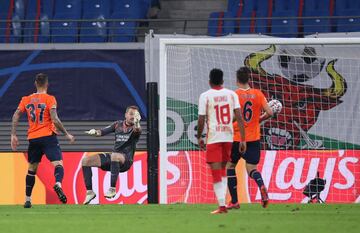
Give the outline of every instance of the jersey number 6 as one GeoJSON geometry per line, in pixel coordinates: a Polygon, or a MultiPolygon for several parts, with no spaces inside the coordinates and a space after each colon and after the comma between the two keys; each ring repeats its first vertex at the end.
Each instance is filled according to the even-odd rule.
{"type": "Polygon", "coordinates": [[[245,121],[245,122],[249,122],[252,118],[253,113],[252,106],[253,105],[251,101],[247,101],[244,105],[243,112],[243,117],[245,121]]]}

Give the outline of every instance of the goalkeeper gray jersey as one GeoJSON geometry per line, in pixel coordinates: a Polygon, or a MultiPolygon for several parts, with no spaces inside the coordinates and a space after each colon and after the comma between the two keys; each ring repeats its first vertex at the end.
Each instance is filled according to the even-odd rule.
{"type": "Polygon", "coordinates": [[[101,135],[106,135],[111,133],[115,133],[115,142],[113,151],[123,153],[127,156],[131,156],[131,160],[132,159],[136,149],[136,145],[138,141],[141,134],[141,129],[140,132],[134,132],[134,126],[127,126],[124,121],[119,120],[106,127],[102,129],[101,130],[101,135]]]}

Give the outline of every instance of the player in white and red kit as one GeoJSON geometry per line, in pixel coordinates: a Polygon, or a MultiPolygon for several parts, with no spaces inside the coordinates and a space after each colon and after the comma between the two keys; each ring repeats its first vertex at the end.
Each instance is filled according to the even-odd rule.
{"type": "MultiPolygon", "coordinates": [[[[245,139],[244,124],[241,115],[239,100],[235,92],[222,87],[223,83],[223,72],[219,69],[214,69],[210,71],[209,79],[210,77],[209,84],[211,89],[201,94],[199,100],[198,123],[197,136],[200,149],[204,149],[204,141],[201,136],[206,122],[207,126],[206,147],[206,160],[210,167],[212,172],[214,191],[219,204],[219,208],[211,213],[216,214],[228,212],[225,206],[226,190],[227,189],[226,164],[230,159],[231,150],[233,139],[233,118],[235,117],[239,126],[241,138],[245,139]]],[[[243,139],[239,146],[239,152],[242,153],[246,151],[246,142],[243,139]]]]}

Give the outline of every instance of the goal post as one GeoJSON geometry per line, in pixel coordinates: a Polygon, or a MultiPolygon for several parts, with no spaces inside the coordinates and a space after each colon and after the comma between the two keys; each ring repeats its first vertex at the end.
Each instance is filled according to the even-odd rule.
{"type": "MultiPolygon", "coordinates": [[[[147,65],[158,66],[159,100],[159,203],[186,202],[196,202],[211,203],[212,193],[203,152],[199,151],[193,137],[197,118],[197,101],[200,93],[208,88],[208,73],[213,68],[220,68],[224,70],[225,78],[225,87],[235,90],[235,71],[246,64],[253,71],[251,85],[262,90],[268,99],[279,99],[286,109],[261,129],[266,133],[262,138],[263,149],[260,169],[263,174],[265,183],[269,186],[270,198],[276,201],[305,201],[302,191],[307,183],[319,172],[321,177],[327,178],[329,183],[325,188],[323,198],[333,202],[359,202],[360,155],[360,111],[359,104],[349,101],[354,98],[360,100],[359,90],[360,82],[356,78],[356,66],[360,66],[360,61],[356,58],[360,53],[360,38],[279,38],[267,37],[255,38],[223,37],[219,38],[157,35],[154,46],[145,47],[158,57],[147,65]],[[179,141],[173,140],[174,134],[178,135],[179,141]],[[170,121],[169,115],[178,113],[170,121]],[[186,175],[182,174],[182,169],[186,169],[186,175]],[[182,96],[179,100],[173,96],[182,96]],[[347,131],[347,135],[340,130],[347,131]]],[[[259,194],[245,173],[237,175],[243,179],[242,201],[253,202],[259,199],[259,194]]]]}

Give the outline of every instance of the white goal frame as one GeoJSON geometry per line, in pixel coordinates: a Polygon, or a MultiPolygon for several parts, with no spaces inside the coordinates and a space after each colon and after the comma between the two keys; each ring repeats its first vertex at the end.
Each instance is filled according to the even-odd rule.
{"type": "Polygon", "coordinates": [[[160,144],[159,169],[159,204],[167,204],[167,123],[167,65],[167,46],[170,45],[242,45],[267,45],[271,44],[280,45],[326,45],[343,45],[360,44],[360,37],[354,37],[348,38],[344,37],[330,38],[275,38],[271,37],[257,38],[223,37],[188,37],[188,36],[172,38],[167,37],[162,39],[160,34],[159,37],[159,94],[159,139],[160,144]]]}

